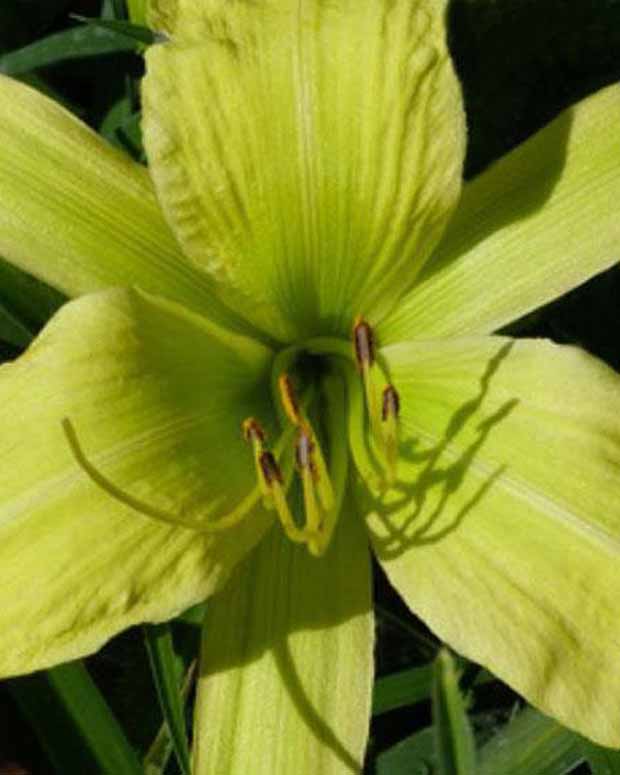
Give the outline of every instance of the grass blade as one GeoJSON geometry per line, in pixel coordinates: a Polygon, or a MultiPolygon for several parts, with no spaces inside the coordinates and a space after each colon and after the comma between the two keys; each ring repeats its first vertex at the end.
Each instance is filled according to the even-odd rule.
{"type": "Polygon", "coordinates": [[[185,722],[183,702],[177,656],[174,650],[171,629],[168,624],[147,626],[145,630],[145,638],[152,671],[164,719],[168,727],[172,744],[181,772],[185,775],[189,775],[190,769],[190,759],[185,722]]]}
{"type": "Polygon", "coordinates": [[[438,770],[439,775],[476,775],[474,739],[458,684],[458,675],[452,658],[446,649],[442,649],[438,655],[434,665],[433,698],[433,712],[438,770]]]}
{"type": "Polygon", "coordinates": [[[372,709],[373,715],[377,715],[425,700],[430,698],[433,684],[433,665],[426,665],[391,674],[376,680],[373,693],[373,704],[372,709]]]}
{"type": "Polygon", "coordinates": [[[51,762],[56,770],[65,774],[95,772],[110,775],[140,775],[142,771],[139,761],[112,712],[82,662],[73,662],[44,672],[8,681],[8,687],[18,706],[35,731],[51,762]]]}
{"type": "Polygon", "coordinates": [[[433,772],[436,761],[435,748],[435,734],[432,727],[428,727],[405,739],[377,757],[376,775],[429,775],[433,772]]]}
{"type": "Polygon", "coordinates": [[[480,756],[479,775],[520,775],[531,772],[537,775],[560,775],[570,772],[584,760],[582,738],[532,708],[527,708],[522,711],[481,749],[480,756]]]}
{"type": "Polygon", "coordinates": [[[137,50],[137,43],[132,38],[111,30],[92,25],[86,25],[58,32],[0,57],[0,73],[12,76],[18,76],[32,71],[36,69],[69,60],[137,50]]]}
{"type": "Polygon", "coordinates": [[[620,751],[604,748],[593,743],[587,740],[582,740],[582,751],[592,771],[592,775],[620,775],[620,751]]]}
{"type": "Polygon", "coordinates": [[[70,14],[71,18],[81,22],[93,29],[99,29],[103,31],[107,31],[132,40],[139,44],[147,46],[165,39],[147,27],[118,19],[103,19],[96,17],[86,17],[75,14],[70,14]]]}

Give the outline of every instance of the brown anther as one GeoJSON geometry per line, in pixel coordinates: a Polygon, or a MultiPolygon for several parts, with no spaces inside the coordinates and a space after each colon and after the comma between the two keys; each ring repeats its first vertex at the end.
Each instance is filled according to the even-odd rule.
{"type": "Polygon", "coordinates": [[[258,421],[254,418],[251,417],[243,421],[242,426],[242,430],[245,440],[249,443],[256,441],[263,445],[266,438],[266,433],[258,421]]]}
{"type": "Polygon", "coordinates": [[[283,484],[283,478],[281,470],[272,452],[268,451],[263,451],[259,457],[259,462],[261,470],[265,482],[270,488],[275,483],[283,484]]]}
{"type": "Polygon", "coordinates": [[[358,316],[355,321],[353,329],[353,336],[357,363],[359,368],[363,369],[373,365],[375,358],[374,332],[369,323],[360,316],[358,316]]]}
{"type": "Polygon", "coordinates": [[[314,480],[317,476],[317,471],[313,456],[314,456],[315,446],[311,433],[305,428],[301,428],[298,435],[296,445],[296,459],[297,465],[300,471],[307,469],[312,473],[314,480]]]}
{"type": "Polygon", "coordinates": [[[293,425],[298,425],[301,420],[301,414],[293,382],[287,373],[281,373],[278,379],[278,383],[282,405],[287,416],[293,425]]]}
{"type": "Polygon", "coordinates": [[[389,384],[383,389],[382,404],[382,420],[385,422],[391,417],[398,419],[400,411],[400,398],[397,391],[393,385],[389,384]]]}

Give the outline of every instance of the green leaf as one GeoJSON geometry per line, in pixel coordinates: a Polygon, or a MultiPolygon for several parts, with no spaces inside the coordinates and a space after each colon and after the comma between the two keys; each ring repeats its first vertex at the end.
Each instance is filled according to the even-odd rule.
{"type": "Polygon", "coordinates": [[[145,637],[151,668],[164,718],[168,726],[177,761],[183,775],[190,775],[190,757],[185,722],[184,707],[181,691],[181,677],[179,669],[180,665],[174,649],[171,630],[168,624],[146,626],[145,631],[145,637]]]}
{"type": "Polygon", "coordinates": [[[54,289],[31,276],[21,271],[0,259],[0,307],[6,311],[7,318],[13,319],[18,327],[19,341],[13,341],[17,346],[26,346],[33,337],[61,306],[67,300],[64,296],[54,289]]]}
{"type": "Polygon", "coordinates": [[[377,336],[385,344],[405,339],[488,334],[554,299],[617,263],[620,232],[616,203],[620,197],[620,158],[616,129],[620,122],[620,87],[614,84],[576,105],[464,187],[462,199],[443,240],[415,286],[391,317],[382,322],[377,336]]]}
{"type": "Polygon", "coordinates": [[[536,775],[562,775],[570,772],[583,761],[582,738],[531,707],[522,711],[489,741],[480,751],[478,775],[522,775],[526,773],[536,773],[536,775]]]}
{"type": "Polygon", "coordinates": [[[431,775],[435,770],[436,763],[435,736],[435,731],[431,726],[403,740],[377,757],[376,771],[378,775],[431,775]]]}
{"type": "Polygon", "coordinates": [[[22,712],[32,726],[57,772],[62,773],[104,773],[108,775],[141,775],[142,771],[139,761],[102,695],[81,662],[74,662],[57,667],[51,670],[8,682],[9,689],[22,712]]]}
{"type": "Polygon", "coordinates": [[[372,715],[378,715],[408,705],[416,703],[429,698],[431,693],[434,673],[433,665],[429,665],[406,670],[377,679],[374,686],[372,715]]]}
{"type": "Polygon", "coordinates": [[[90,17],[86,17],[72,13],[71,18],[86,24],[88,28],[103,30],[145,45],[151,45],[159,40],[157,34],[147,27],[116,19],[112,20],[90,17]]]}
{"type": "Polygon", "coordinates": [[[446,649],[441,649],[434,665],[433,694],[433,717],[438,765],[438,775],[475,775],[476,771],[474,738],[469,722],[463,698],[458,685],[458,677],[453,659],[446,649]]]}
{"type": "Polygon", "coordinates": [[[582,740],[582,752],[588,762],[592,771],[592,775],[620,775],[620,751],[602,747],[594,744],[587,740],[582,740]]]}
{"type": "Polygon", "coordinates": [[[16,318],[6,307],[1,301],[0,303],[0,339],[18,348],[22,349],[28,346],[32,339],[33,333],[16,318]]]}
{"type": "Polygon", "coordinates": [[[92,25],[64,30],[37,41],[15,51],[10,52],[0,57],[0,72],[12,76],[22,75],[36,69],[69,60],[135,50],[136,44],[134,40],[119,32],[92,25]]]}
{"type": "Polygon", "coordinates": [[[412,282],[442,234],[460,192],[465,133],[462,101],[445,40],[444,0],[397,0],[359,4],[359,0],[301,3],[296,0],[280,0],[276,3],[179,3],[172,43],[149,48],[143,93],[145,145],[162,205],[187,255],[207,271],[247,296],[246,307],[263,303],[275,335],[292,337],[333,330],[348,336],[355,314],[379,317],[412,282]]]}
{"type": "Polygon", "coordinates": [[[620,640],[620,621],[617,612],[620,595],[620,500],[617,496],[620,465],[620,376],[582,351],[540,340],[512,340],[501,336],[408,342],[382,349],[392,378],[401,396],[401,447],[397,488],[365,500],[374,549],[393,586],[411,608],[442,640],[469,659],[486,667],[544,712],[602,744],[619,745],[620,676],[615,646],[620,640]]]}

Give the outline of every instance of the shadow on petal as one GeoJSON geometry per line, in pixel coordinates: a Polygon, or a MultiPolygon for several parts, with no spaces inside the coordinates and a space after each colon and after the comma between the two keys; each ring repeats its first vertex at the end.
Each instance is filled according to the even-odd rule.
{"type": "Polygon", "coordinates": [[[418,451],[420,438],[406,438],[401,445],[400,458],[401,475],[398,484],[385,494],[374,496],[366,492],[360,494],[376,553],[382,561],[399,555],[410,547],[436,543],[458,528],[470,512],[484,497],[507,469],[505,462],[487,469],[478,488],[456,511],[449,509],[450,517],[445,519],[446,506],[451,498],[459,492],[473,465],[480,471],[486,465],[479,461],[479,453],[496,427],[512,413],[519,403],[517,398],[509,399],[489,414],[484,414],[485,402],[493,379],[514,345],[513,340],[502,343],[496,353],[487,363],[480,380],[477,394],[465,402],[450,416],[441,439],[426,450],[418,451]],[[463,446],[457,439],[466,430],[472,438],[463,446]]]}

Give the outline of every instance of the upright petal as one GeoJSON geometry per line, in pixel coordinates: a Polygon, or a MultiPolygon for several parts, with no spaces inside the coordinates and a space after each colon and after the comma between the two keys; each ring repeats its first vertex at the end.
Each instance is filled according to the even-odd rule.
{"type": "Polygon", "coordinates": [[[268,353],[258,344],[222,332],[174,304],[131,291],[114,291],[86,296],[62,308],[23,357],[0,368],[0,591],[0,675],[29,672],[94,651],[113,634],[137,622],[164,620],[202,599],[221,584],[234,564],[258,540],[270,518],[258,509],[236,529],[213,536],[154,521],[124,506],[93,483],[77,465],[60,425],[64,417],[71,419],[87,459],[118,486],[161,509],[198,523],[230,512],[254,486],[253,462],[240,437],[239,423],[247,414],[268,412],[256,387],[263,374],[268,353]]]}
{"type": "Polygon", "coordinates": [[[367,543],[362,523],[348,514],[343,516],[325,558],[317,559],[285,539],[280,531],[275,529],[234,576],[224,592],[210,603],[204,627],[202,660],[195,717],[195,775],[295,773],[299,775],[340,775],[361,771],[368,731],[373,667],[373,624],[370,595],[370,566],[367,543]]]}
{"type": "Polygon", "coordinates": [[[193,270],[183,256],[159,208],[147,170],[107,144],[86,126],[55,102],[19,82],[0,75],[0,253],[13,264],[45,281],[71,297],[117,285],[135,285],[206,312],[215,319],[233,326],[237,318],[217,299],[210,279],[193,270]]]}
{"type": "Polygon", "coordinates": [[[188,255],[200,266],[248,296],[247,306],[263,304],[265,318],[278,316],[286,335],[349,331],[354,315],[361,312],[376,321],[411,284],[438,240],[459,194],[465,132],[461,96],[445,43],[444,0],[333,0],[265,0],[249,3],[242,0],[179,0],[172,42],[149,49],[144,93],[145,143],[162,205],[188,255]]]}
{"type": "Polygon", "coordinates": [[[620,146],[616,129],[620,122],[620,87],[614,85],[579,103],[465,186],[459,209],[433,259],[427,264],[419,283],[382,327],[381,338],[385,343],[413,337],[488,334],[563,294],[620,261],[620,222],[617,216],[617,203],[620,196],[620,146]]]}
{"type": "Polygon", "coordinates": [[[406,602],[441,638],[468,657],[488,667],[540,709],[604,745],[620,746],[620,673],[617,669],[620,635],[620,378],[604,365],[579,350],[540,341],[518,341],[493,337],[399,345],[385,349],[394,380],[402,393],[402,448],[399,491],[370,505],[370,521],[377,556],[406,602]]]}

